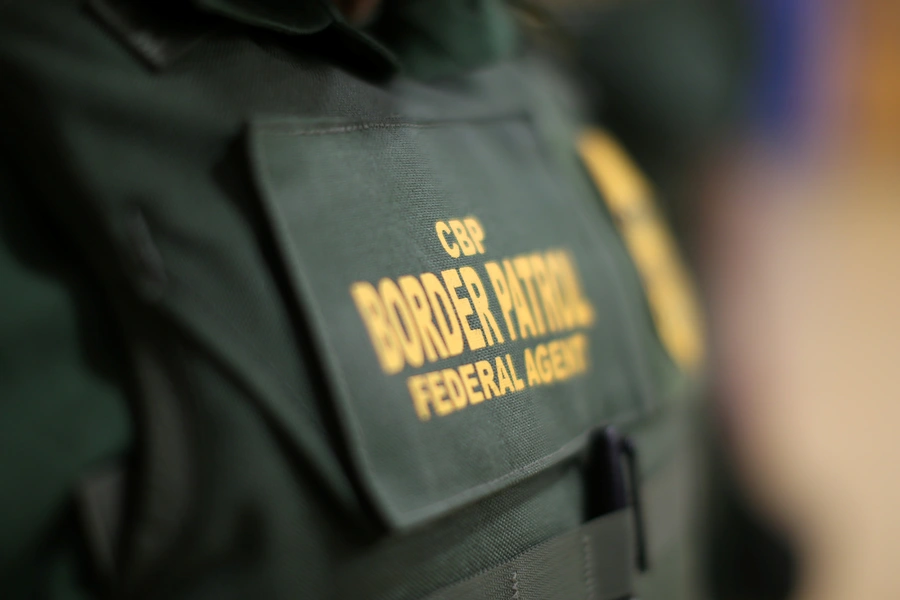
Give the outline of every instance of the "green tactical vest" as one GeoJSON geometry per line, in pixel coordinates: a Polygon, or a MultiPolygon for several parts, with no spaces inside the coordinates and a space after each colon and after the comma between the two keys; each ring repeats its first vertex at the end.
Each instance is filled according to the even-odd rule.
{"type": "MultiPolygon", "coordinates": [[[[167,3],[43,0],[0,7],[0,72],[9,91],[2,100],[3,156],[19,199],[37,212],[29,239],[71,239],[71,258],[95,300],[79,308],[103,321],[92,332],[105,336],[110,377],[132,424],[134,440],[70,446],[73,454],[92,448],[62,487],[80,527],[73,543],[85,551],[50,597],[110,596],[116,598],[624,599],[695,599],[691,526],[691,408],[696,386],[687,366],[699,357],[683,275],[643,182],[607,135],[583,135],[552,68],[520,51],[505,8],[495,2],[391,2],[376,29],[380,43],[351,28],[324,4],[204,0],[167,3]]],[[[74,373],[92,370],[89,357],[72,361],[74,373]]],[[[110,431],[98,425],[85,439],[106,439],[110,431]]],[[[25,442],[18,451],[28,462],[34,450],[25,442]]]]}

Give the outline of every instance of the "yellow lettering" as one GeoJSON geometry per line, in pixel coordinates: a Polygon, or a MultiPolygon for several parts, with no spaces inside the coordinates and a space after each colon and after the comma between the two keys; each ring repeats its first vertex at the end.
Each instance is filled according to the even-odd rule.
{"type": "Polygon", "coordinates": [[[408,377],[407,384],[418,418],[423,421],[431,419],[432,415],[445,416],[488,399],[501,397],[530,387],[562,382],[588,370],[588,338],[580,333],[566,338],[554,340],[524,350],[524,356],[528,383],[518,377],[511,354],[494,357],[493,361],[483,360],[460,366],[408,377]]]}
{"type": "Polygon", "coordinates": [[[515,341],[518,337],[512,320],[511,313],[513,309],[513,305],[502,269],[497,263],[492,261],[485,264],[485,269],[488,274],[490,280],[506,323],[508,332],[511,340],[515,341]]]}
{"type": "Polygon", "coordinates": [[[565,366],[566,374],[566,378],[571,378],[580,373],[580,362],[577,356],[577,350],[573,342],[575,335],[560,341],[559,346],[559,351],[561,355],[561,359],[565,366]]]}
{"type": "Polygon", "coordinates": [[[396,333],[404,354],[407,363],[414,367],[421,367],[424,363],[424,354],[421,340],[417,328],[400,290],[394,281],[389,278],[383,278],[379,283],[379,292],[386,308],[388,320],[396,333]]]}
{"type": "Polygon", "coordinates": [[[569,376],[567,368],[562,352],[562,344],[557,339],[548,343],[547,346],[554,379],[557,381],[563,381],[569,376]]]}
{"type": "Polygon", "coordinates": [[[578,373],[584,373],[588,371],[589,362],[588,359],[588,338],[582,334],[577,334],[571,338],[571,345],[573,354],[575,358],[575,363],[578,373]]]}
{"type": "Polygon", "coordinates": [[[478,380],[474,378],[475,374],[475,367],[471,364],[466,364],[461,366],[458,370],[463,382],[470,404],[477,404],[485,400],[485,395],[476,390],[479,384],[478,380]]]}
{"type": "Polygon", "coordinates": [[[439,356],[443,359],[449,356],[446,346],[432,319],[432,310],[425,292],[419,280],[412,276],[404,276],[398,279],[398,283],[406,300],[418,329],[426,357],[431,362],[435,362],[439,356]]]}
{"type": "Polygon", "coordinates": [[[378,293],[372,284],[365,282],[359,282],[352,285],[350,291],[360,315],[367,329],[381,367],[384,372],[390,375],[398,373],[403,369],[405,362],[403,351],[397,336],[388,319],[385,308],[378,293]]]}
{"type": "Polygon", "coordinates": [[[452,232],[449,226],[443,221],[438,221],[435,225],[435,231],[440,242],[445,251],[453,258],[458,258],[461,252],[459,247],[457,244],[449,242],[446,236],[452,232]]]}
{"type": "Polygon", "coordinates": [[[551,332],[555,332],[564,327],[564,322],[559,308],[558,293],[552,283],[552,279],[548,277],[546,264],[542,255],[536,253],[530,256],[530,262],[532,271],[542,303],[547,320],[547,324],[551,332]]]}
{"type": "Polygon", "coordinates": [[[486,399],[491,399],[492,397],[501,395],[499,389],[494,380],[494,371],[489,361],[479,361],[475,363],[475,369],[476,369],[483,393],[486,399]]]}
{"type": "Polygon", "coordinates": [[[431,416],[430,410],[428,406],[428,400],[427,377],[420,375],[416,375],[408,378],[407,384],[410,392],[417,415],[421,421],[426,421],[430,420],[431,416]]]}
{"type": "Polygon", "coordinates": [[[513,258],[513,263],[518,276],[524,284],[527,295],[529,300],[537,330],[538,335],[542,335],[546,332],[546,328],[542,314],[539,307],[532,278],[532,270],[528,258],[524,256],[513,258]]]}
{"type": "Polygon", "coordinates": [[[429,299],[435,319],[439,328],[449,356],[459,356],[464,350],[463,333],[453,305],[443,285],[434,273],[424,273],[419,277],[429,299]]]}
{"type": "Polygon", "coordinates": [[[496,335],[496,343],[503,343],[504,339],[490,308],[488,298],[481,280],[474,268],[466,266],[459,269],[460,273],[468,291],[470,300],[481,323],[483,333],[487,341],[488,345],[494,345],[494,335],[496,335]]]}
{"type": "Polygon", "coordinates": [[[464,409],[467,405],[467,401],[466,390],[459,374],[455,369],[444,369],[442,373],[445,380],[449,398],[456,410],[464,409]]]}
{"type": "Polygon", "coordinates": [[[462,250],[463,255],[467,256],[471,256],[477,253],[476,247],[469,237],[468,231],[461,220],[450,220],[448,223],[462,250]]]}
{"type": "Polygon", "coordinates": [[[513,268],[512,263],[508,260],[504,260],[503,263],[510,295],[515,311],[520,330],[521,338],[526,339],[530,336],[537,336],[537,331],[534,321],[518,279],[513,268]]]}
{"type": "Polygon", "coordinates": [[[540,343],[535,349],[535,360],[542,383],[547,384],[552,383],[553,379],[553,372],[550,362],[548,350],[546,346],[540,343]]]}
{"type": "Polygon", "coordinates": [[[525,383],[522,379],[518,377],[516,372],[515,367],[510,354],[506,354],[506,361],[509,368],[509,371],[515,385],[515,390],[520,391],[526,387],[525,383]]]}
{"type": "Polygon", "coordinates": [[[478,219],[474,217],[469,217],[464,219],[464,223],[468,231],[470,237],[478,253],[483,254],[485,251],[484,247],[482,243],[485,237],[483,229],[478,219]]]}
{"type": "Polygon", "coordinates": [[[499,395],[504,395],[509,392],[514,392],[515,388],[509,373],[503,361],[502,357],[498,356],[495,360],[497,379],[499,391],[499,395]]]}
{"type": "Polygon", "coordinates": [[[460,279],[459,272],[455,269],[450,269],[442,272],[442,276],[450,295],[462,328],[465,333],[470,350],[477,350],[486,347],[485,339],[481,330],[477,328],[472,328],[468,320],[469,316],[474,314],[474,309],[468,298],[460,298],[457,291],[463,285],[460,279]]]}
{"type": "Polygon", "coordinates": [[[577,359],[578,372],[583,373],[588,371],[590,363],[589,356],[589,339],[583,334],[577,334],[570,339],[577,359]]]}
{"type": "Polygon", "coordinates": [[[426,376],[431,396],[431,402],[435,409],[435,412],[440,416],[444,416],[453,412],[455,406],[449,401],[447,390],[444,386],[443,378],[441,373],[436,371],[427,374],[426,376]]]}
{"type": "Polygon", "coordinates": [[[526,373],[529,386],[541,385],[541,380],[534,358],[532,350],[529,348],[524,351],[524,356],[526,367],[526,373]]]}

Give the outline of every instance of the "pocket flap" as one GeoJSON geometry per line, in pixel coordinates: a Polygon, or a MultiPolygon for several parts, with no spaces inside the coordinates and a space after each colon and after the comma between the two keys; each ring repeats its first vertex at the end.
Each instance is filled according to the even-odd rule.
{"type": "Polygon", "coordinates": [[[409,528],[514,483],[578,453],[588,430],[602,423],[630,418],[644,405],[633,332],[629,331],[627,303],[609,247],[615,237],[608,220],[593,200],[554,171],[526,116],[445,122],[320,123],[294,119],[259,119],[251,125],[250,150],[261,195],[300,305],[309,321],[354,464],[372,501],[392,528],[409,528]]]}

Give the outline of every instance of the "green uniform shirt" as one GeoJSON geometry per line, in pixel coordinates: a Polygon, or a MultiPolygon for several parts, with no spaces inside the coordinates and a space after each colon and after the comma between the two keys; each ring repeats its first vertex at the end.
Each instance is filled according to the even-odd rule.
{"type": "MultiPolygon", "coordinates": [[[[634,439],[642,459],[641,481],[668,469],[688,437],[683,424],[693,387],[670,341],[684,339],[670,313],[687,310],[668,242],[633,172],[580,162],[577,125],[553,71],[527,55],[508,10],[500,2],[390,2],[368,33],[350,28],[327,4],[202,0],[160,3],[42,0],[0,6],[0,73],[3,79],[0,237],[4,311],[0,312],[0,475],[5,491],[0,508],[0,587],[3,597],[124,597],[203,598],[420,598],[489,569],[584,523],[586,484],[582,458],[591,432],[613,423],[634,439]],[[124,485],[91,477],[123,468],[124,485]],[[104,508],[89,492],[99,489],[117,500],[104,508]]],[[[643,598],[692,598],[688,541],[676,532],[685,518],[676,494],[647,509],[653,568],[636,583],[643,598]]],[[[540,586],[515,573],[509,596],[540,586]]],[[[620,161],[606,141],[599,154],[620,161]]]]}

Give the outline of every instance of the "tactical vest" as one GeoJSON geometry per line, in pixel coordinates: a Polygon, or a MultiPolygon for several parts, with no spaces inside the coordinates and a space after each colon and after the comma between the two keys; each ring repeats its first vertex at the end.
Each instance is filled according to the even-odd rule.
{"type": "Polygon", "coordinates": [[[50,212],[78,242],[115,309],[114,319],[126,342],[138,446],[135,456],[85,479],[78,494],[87,548],[112,598],[591,598],[596,600],[697,598],[691,579],[689,418],[695,381],[686,374],[699,353],[682,272],[643,182],[603,133],[582,137],[545,65],[524,57],[431,84],[398,77],[377,83],[320,56],[295,38],[232,23],[202,36],[184,34],[191,22],[159,28],[126,12],[108,12],[105,21],[126,29],[132,50],[72,2],[55,1],[47,23],[58,43],[45,54],[23,55],[15,99],[31,136],[22,153],[43,165],[42,187],[50,212]]]}

